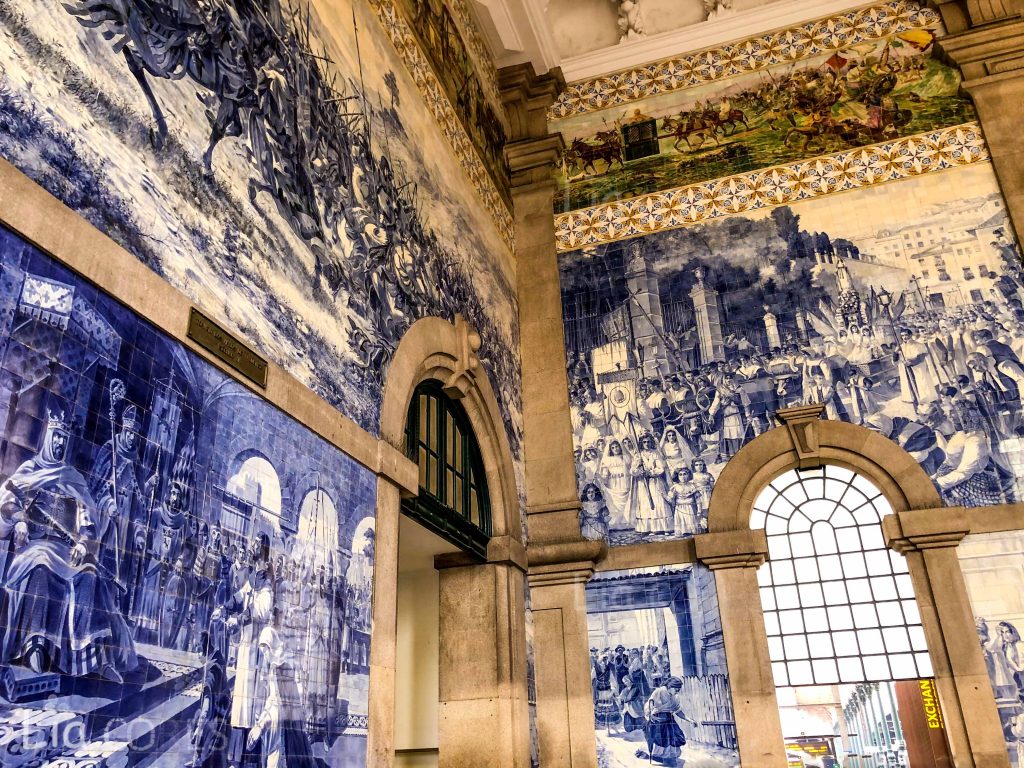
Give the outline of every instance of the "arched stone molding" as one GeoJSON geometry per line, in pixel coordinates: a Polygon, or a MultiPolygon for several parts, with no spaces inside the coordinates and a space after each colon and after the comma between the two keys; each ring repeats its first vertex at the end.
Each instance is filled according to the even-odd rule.
{"type": "Polygon", "coordinates": [[[493,535],[497,540],[507,535],[522,545],[522,523],[512,455],[498,402],[487,376],[481,369],[477,355],[481,338],[468,322],[458,315],[454,324],[437,317],[424,318],[413,324],[401,340],[388,371],[382,402],[380,438],[404,453],[406,419],[413,392],[420,383],[429,380],[441,381],[447,395],[460,401],[469,419],[481,451],[491,500],[493,535]]]}
{"type": "MultiPolygon", "coordinates": [[[[462,404],[480,448],[491,502],[492,530],[487,563],[480,564],[465,555],[441,555],[434,561],[440,572],[439,766],[475,765],[481,768],[524,768],[529,765],[529,729],[525,624],[526,550],[512,454],[497,398],[477,356],[481,338],[470,324],[457,315],[454,324],[441,318],[420,319],[406,332],[395,353],[386,378],[381,411],[380,436],[383,443],[404,453],[406,420],[415,387],[427,380],[440,381],[448,395],[462,404]]],[[[395,652],[397,612],[398,537],[401,493],[415,493],[417,472],[411,460],[412,482],[399,486],[382,474],[378,481],[369,728],[367,764],[386,766],[394,764],[395,652]]]]}
{"type": "Polygon", "coordinates": [[[786,427],[769,430],[745,446],[729,461],[716,482],[709,508],[708,524],[710,533],[749,529],[751,511],[756,497],[769,482],[790,469],[826,464],[842,466],[867,477],[883,492],[894,511],[938,508],[943,506],[939,493],[931,479],[913,457],[892,441],[865,427],[845,422],[822,420],[814,413],[802,413],[799,418],[790,418],[790,412],[807,411],[799,408],[779,412],[778,417],[786,427]]]}
{"type": "Polygon", "coordinates": [[[775,415],[783,425],[757,437],[734,456],[716,482],[709,509],[709,532],[695,538],[696,557],[715,572],[742,760],[773,768],[787,766],[755,570],[769,558],[764,532],[749,529],[754,500],[768,483],[788,470],[834,464],[864,475],[882,491],[894,511],[882,523],[888,544],[907,558],[944,712],[947,738],[956,766],[966,768],[1008,768],[1009,763],[982,653],[976,638],[966,587],[956,555],[956,546],[971,527],[963,509],[946,510],[934,483],[913,457],[890,440],[860,425],[820,419],[821,406],[807,406],[780,411],[775,415]]]}

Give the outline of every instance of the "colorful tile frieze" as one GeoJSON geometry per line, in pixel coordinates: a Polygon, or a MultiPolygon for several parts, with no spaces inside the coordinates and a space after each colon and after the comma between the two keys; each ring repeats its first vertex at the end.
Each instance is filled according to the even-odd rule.
{"type": "Polygon", "coordinates": [[[778,64],[788,64],[818,54],[833,51],[901,32],[940,25],[940,19],[934,11],[915,2],[897,0],[735,43],[630,69],[569,85],[550,110],[549,119],[558,120],[661,94],[752,72],[778,64]]]}
{"type": "Polygon", "coordinates": [[[939,30],[931,27],[897,31],[874,40],[854,42],[716,81],[650,96],[630,104],[582,114],[553,123],[567,146],[553,174],[559,186],[553,203],[557,214],[749,171],[777,166],[858,147],[878,144],[966,123],[976,118],[972,104],[962,92],[960,73],[934,55],[939,30]]]}
{"type": "Polygon", "coordinates": [[[637,198],[556,215],[556,243],[560,252],[691,225],[717,218],[921,175],[985,161],[990,158],[979,127],[975,122],[963,125],[779,167],[731,176],[637,198]]]}
{"type": "Polygon", "coordinates": [[[462,52],[458,63],[459,54],[441,42],[449,37],[440,33],[451,20],[445,5],[441,15],[428,13],[429,3],[409,1],[414,10],[402,10],[399,5],[407,0],[373,0],[370,5],[416,84],[426,104],[510,249],[514,238],[508,184],[508,172],[502,150],[505,139],[504,119],[498,102],[489,100],[482,92],[479,79],[462,52]],[[424,11],[424,19],[412,16],[421,34],[415,32],[406,14],[424,11]]]}

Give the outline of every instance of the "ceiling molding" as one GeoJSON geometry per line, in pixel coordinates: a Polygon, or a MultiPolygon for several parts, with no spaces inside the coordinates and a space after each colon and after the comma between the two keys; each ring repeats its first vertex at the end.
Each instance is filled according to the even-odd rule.
{"type": "Polygon", "coordinates": [[[579,56],[563,59],[560,63],[566,82],[572,83],[644,64],[737,40],[869,5],[871,2],[844,0],[782,0],[748,11],[652,36],[630,41],[579,56]]]}
{"type": "Polygon", "coordinates": [[[560,66],[561,59],[549,30],[546,17],[547,0],[466,0],[471,4],[478,26],[490,47],[493,58],[498,68],[530,62],[538,75],[542,75],[560,66]]]}

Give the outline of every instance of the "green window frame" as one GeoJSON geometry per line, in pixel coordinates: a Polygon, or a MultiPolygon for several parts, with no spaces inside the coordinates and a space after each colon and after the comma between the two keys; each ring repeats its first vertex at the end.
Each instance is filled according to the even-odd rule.
{"type": "Polygon", "coordinates": [[[439,381],[426,381],[416,388],[409,409],[406,428],[406,453],[419,467],[419,491],[418,497],[402,500],[402,511],[461,549],[482,559],[486,559],[486,550],[492,531],[490,501],[481,454],[471,426],[462,406],[445,394],[439,381]]]}

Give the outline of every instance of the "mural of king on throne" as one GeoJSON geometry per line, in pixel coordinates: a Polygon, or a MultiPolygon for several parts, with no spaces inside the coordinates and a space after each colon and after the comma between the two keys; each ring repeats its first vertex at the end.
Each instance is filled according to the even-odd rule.
{"type": "Polygon", "coordinates": [[[0,425],[0,732],[0,765],[60,757],[73,767],[110,768],[170,758],[186,766],[361,765],[365,757],[374,491],[372,474],[7,231],[0,230],[0,425]]]}

